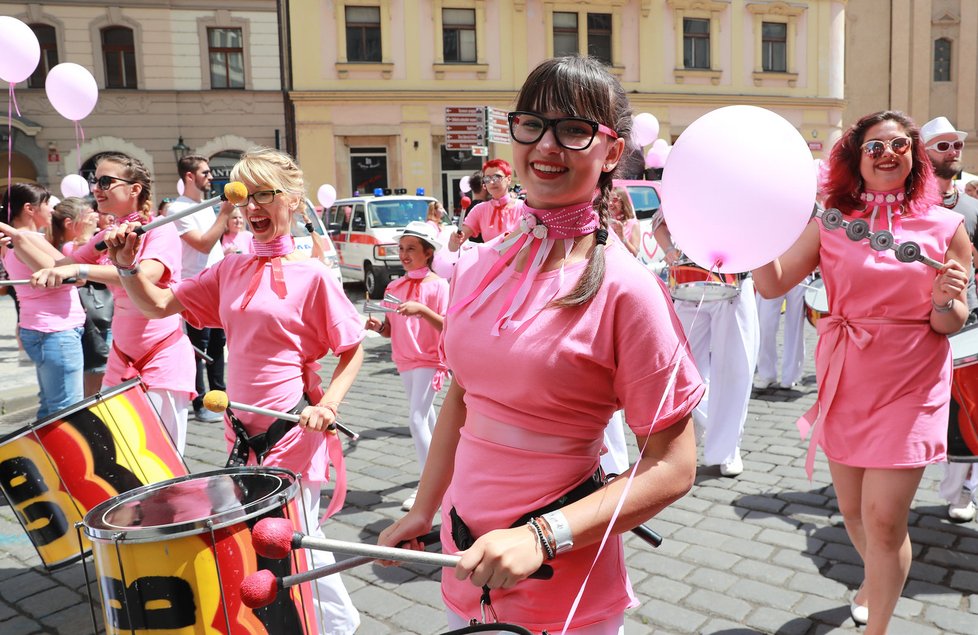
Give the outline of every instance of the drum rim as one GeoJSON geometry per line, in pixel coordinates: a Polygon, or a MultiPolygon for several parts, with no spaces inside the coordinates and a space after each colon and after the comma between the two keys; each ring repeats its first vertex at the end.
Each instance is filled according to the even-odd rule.
{"type": "Polygon", "coordinates": [[[733,284],[713,281],[694,281],[696,282],[678,283],[670,286],[670,291],[673,299],[684,301],[692,301],[697,302],[702,299],[704,302],[721,301],[729,300],[735,298],[741,291],[740,287],[733,284]],[[730,291],[730,294],[720,298],[682,297],[677,296],[676,291],[682,289],[700,289],[697,295],[701,296],[704,288],[726,289],[730,291]]]}
{"type": "Polygon", "coordinates": [[[85,515],[83,522],[83,533],[93,542],[119,541],[132,543],[157,542],[161,539],[174,539],[195,535],[240,523],[280,507],[283,495],[286,501],[292,500],[296,495],[300,486],[300,476],[288,469],[279,467],[244,466],[232,468],[227,468],[187,475],[136,488],[105,501],[94,507],[85,515]],[[262,500],[251,503],[249,507],[238,507],[203,518],[159,526],[124,528],[111,526],[101,521],[105,514],[119,505],[142,495],[189,480],[221,476],[245,475],[278,476],[280,481],[288,484],[262,500]]]}
{"type": "Polygon", "coordinates": [[[92,405],[105,401],[125,392],[137,385],[143,385],[145,394],[145,385],[139,376],[108,388],[58,411],[41,420],[30,423],[0,437],[0,445],[13,441],[53,423],[60,421],[73,414],[87,409],[92,405]]]}

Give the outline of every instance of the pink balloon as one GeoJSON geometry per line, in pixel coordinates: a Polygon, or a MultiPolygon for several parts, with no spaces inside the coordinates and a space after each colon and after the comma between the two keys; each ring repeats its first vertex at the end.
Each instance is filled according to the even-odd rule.
{"type": "Polygon", "coordinates": [[[85,178],[77,174],[69,174],[62,179],[60,186],[62,194],[65,198],[72,197],[86,197],[90,192],[90,188],[88,183],[85,178]]]}
{"type": "Polygon", "coordinates": [[[662,150],[666,149],[670,147],[668,142],[664,139],[659,138],[655,140],[652,144],[652,149],[662,150]]]}
{"type": "Polygon", "coordinates": [[[656,148],[652,147],[646,154],[645,159],[645,164],[647,168],[663,168],[665,164],[665,157],[656,148]]]}
{"type": "Polygon", "coordinates": [[[40,48],[36,35],[28,25],[18,19],[8,16],[0,16],[0,75],[0,79],[15,84],[23,81],[30,77],[37,68],[40,58],[40,48]]]}
{"type": "Polygon", "coordinates": [[[649,113],[640,113],[634,116],[631,136],[637,145],[643,147],[653,142],[658,135],[659,129],[659,123],[655,117],[649,113]]]}
{"type": "Polygon", "coordinates": [[[798,238],[809,221],[815,201],[816,183],[811,154],[806,142],[794,126],[777,114],[759,107],[739,105],[717,109],[697,119],[684,131],[672,148],[663,176],[663,212],[673,238],[684,253],[699,265],[728,273],[745,271],[756,268],[783,254],[798,238]],[[736,149],[736,152],[718,152],[717,148],[736,149]]]}
{"type": "Polygon", "coordinates": [[[470,176],[465,176],[460,179],[459,184],[460,193],[464,194],[469,193],[471,190],[470,176]]]}
{"type": "Polygon", "coordinates": [[[331,206],[336,199],[337,194],[334,186],[330,184],[324,184],[317,190],[317,198],[320,204],[323,208],[327,208],[331,206]]]}
{"type": "Polygon", "coordinates": [[[45,81],[45,90],[49,100],[54,108],[67,119],[74,121],[80,121],[89,115],[96,105],[98,98],[98,86],[92,74],[82,66],[72,63],[60,63],[50,70],[45,81]]]}
{"type": "Polygon", "coordinates": [[[183,180],[181,178],[176,184],[176,190],[179,196],[183,196],[183,195],[185,191],[185,185],[183,180]]]}

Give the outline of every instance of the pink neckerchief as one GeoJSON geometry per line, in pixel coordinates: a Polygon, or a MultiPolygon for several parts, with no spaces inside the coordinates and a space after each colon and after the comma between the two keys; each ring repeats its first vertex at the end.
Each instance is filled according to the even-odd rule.
{"type": "Polygon", "coordinates": [[[141,218],[139,212],[131,212],[131,213],[121,218],[117,218],[115,224],[118,225],[124,223],[141,223],[141,218]]]}
{"type": "Polygon", "coordinates": [[[489,227],[497,227],[501,229],[505,229],[504,225],[503,212],[511,202],[508,192],[498,199],[490,199],[489,202],[492,209],[489,222],[489,227]]]}
{"type": "Polygon", "coordinates": [[[406,294],[405,300],[420,299],[420,285],[430,272],[429,267],[423,267],[412,271],[407,271],[405,276],[408,282],[407,286],[408,290],[406,294]]]}
{"type": "Polygon", "coordinates": [[[282,256],[290,254],[295,250],[295,243],[291,234],[274,238],[267,242],[253,242],[254,260],[258,263],[258,267],[252,277],[241,304],[241,309],[245,309],[255,294],[261,281],[265,263],[271,263],[271,287],[278,297],[285,299],[287,292],[282,265],[282,256]]]}
{"type": "Polygon", "coordinates": [[[592,233],[600,227],[599,217],[591,202],[549,210],[539,210],[530,207],[524,203],[517,211],[521,214],[518,230],[493,247],[501,255],[473,292],[448,309],[449,315],[458,311],[478,298],[480,307],[486,299],[502,287],[510,276],[516,273],[515,264],[519,253],[525,249],[530,249],[528,259],[518,284],[509,291],[491,332],[495,337],[510,326],[515,331],[542,311],[555,297],[563,283],[564,271],[563,264],[536,306],[528,309],[523,319],[517,320],[514,316],[522,307],[543,265],[557,241],[563,242],[565,260],[569,255],[574,243],[574,238],[592,233]]]}

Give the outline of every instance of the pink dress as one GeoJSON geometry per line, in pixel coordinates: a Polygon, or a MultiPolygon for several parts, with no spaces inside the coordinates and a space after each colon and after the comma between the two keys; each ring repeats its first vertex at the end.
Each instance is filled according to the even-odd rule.
{"type": "MultiPolygon", "coordinates": [[[[454,506],[475,537],[510,525],[525,514],[559,498],[592,475],[598,467],[604,429],[614,411],[624,408],[629,425],[639,436],[671,426],[693,411],[705,390],[688,350],[679,335],[682,330],[663,285],[618,243],[608,243],[606,276],[596,296],[581,309],[544,309],[515,333],[504,329],[498,337],[489,332],[509,292],[521,277],[516,273],[482,305],[475,301],[446,319],[443,341],[447,362],[465,391],[467,413],[455,459],[456,469],[442,504],[442,542],[444,552],[454,551],[449,513],[454,506]],[[679,367],[673,388],[666,387],[677,360],[679,367]]],[[[552,561],[556,575],[549,581],[524,580],[511,590],[492,590],[492,603],[501,620],[558,633],[599,548],[594,545],[564,554],[552,561]]],[[[620,537],[609,541],[592,573],[572,627],[581,627],[601,621],[637,604],[629,586],[620,537]]],[[[499,256],[489,245],[478,245],[460,260],[453,283],[453,302],[470,294],[499,256]]],[[[466,618],[479,616],[480,589],[449,574],[442,576],[442,594],[449,609],[466,618]]],[[[523,307],[532,307],[558,271],[540,273],[523,307]]],[[[574,288],[587,263],[567,266],[559,297],[574,288]]]]}
{"type": "MultiPolygon", "coordinates": [[[[280,299],[270,287],[271,264],[265,264],[262,279],[253,298],[242,312],[240,305],[256,267],[253,255],[231,254],[194,278],[181,282],[173,291],[186,310],[182,315],[196,328],[212,327],[225,329],[228,349],[227,389],[229,400],[285,412],[295,407],[305,392],[314,404],[322,399],[322,391],[318,360],[331,351],[337,355],[357,346],[364,336],[362,320],[327,267],[317,259],[282,261],[288,296],[280,299]]],[[[309,482],[327,481],[326,435],[294,427],[268,453],[262,465],[284,467],[301,473],[309,482]]],[[[275,419],[262,415],[235,411],[250,436],[264,432],[275,419]]],[[[229,423],[224,431],[230,448],[235,438],[229,423]]]]}
{"type": "Polygon", "coordinates": [[[464,220],[464,225],[470,227],[476,235],[480,235],[485,243],[514,229],[519,221],[518,209],[522,206],[520,201],[510,197],[505,205],[494,205],[494,201],[485,201],[477,204],[469,211],[464,220]]]}
{"type": "MultiPolygon", "coordinates": [[[[872,468],[913,468],[945,460],[952,360],[947,336],[934,331],[930,326],[932,284],[937,271],[921,263],[900,263],[892,251],[873,251],[866,240],[853,243],[842,229],[828,230],[820,224],[820,265],[831,314],[819,319],[816,364],[819,389],[818,402],[798,423],[804,436],[818,415],[806,466],[810,471],[817,444],[832,461],[850,466],[872,468]]],[[[895,214],[891,224],[896,243],[916,241],[925,255],[941,262],[962,217],[941,207],[933,207],[925,214],[914,216],[895,214]]],[[[887,229],[886,213],[881,211],[872,230],[887,229]]]]}
{"type": "MultiPolygon", "coordinates": [[[[132,360],[138,360],[170,336],[175,338],[170,344],[158,350],[138,374],[149,388],[187,393],[190,397],[195,396],[195,361],[193,349],[186,335],[178,337],[172,334],[183,329],[180,316],[174,315],[159,319],[150,319],[144,316],[131,300],[121,285],[110,285],[115,308],[112,324],[113,345],[109,356],[103,381],[104,386],[116,385],[129,378],[132,371],[119,355],[119,350],[132,360]]],[[[172,286],[179,281],[182,264],[181,255],[181,241],[173,225],[163,225],[143,235],[136,261],[155,260],[163,264],[164,272],[157,286],[164,287],[172,286]]],[[[95,245],[103,239],[104,230],[99,232],[86,244],[74,249],[71,257],[76,263],[106,264],[105,252],[95,251],[95,245]]]]}
{"type": "MultiPolygon", "coordinates": [[[[418,316],[407,316],[389,312],[387,318],[391,325],[391,338],[392,358],[399,372],[420,368],[433,368],[443,371],[448,370],[439,354],[439,342],[441,333],[423,318],[418,316]]],[[[437,278],[416,282],[405,276],[389,284],[386,291],[405,301],[412,300],[420,302],[443,316],[447,312],[449,289],[448,282],[442,278],[437,278]],[[409,292],[411,287],[417,285],[418,295],[409,292]]]]}

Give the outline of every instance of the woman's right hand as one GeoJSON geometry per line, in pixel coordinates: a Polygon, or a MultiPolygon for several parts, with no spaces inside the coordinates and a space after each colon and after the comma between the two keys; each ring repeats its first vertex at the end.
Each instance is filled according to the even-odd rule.
{"type": "Polygon", "coordinates": [[[52,288],[60,286],[66,278],[78,277],[78,265],[71,264],[55,267],[43,268],[33,273],[31,277],[31,286],[35,288],[52,288]]]}
{"type": "Polygon", "coordinates": [[[456,252],[459,248],[464,238],[464,234],[460,231],[452,233],[449,237],[449,251],[456,252]]]}
{"type": "Polygon", "coordinates": [[[369,316],[366,322],[365,327],[367,330],[371,330],[379,333],[382,330],[383,324],[381,321],[371,316],[369,316]]]}
{"type": "Polygon", "coordinates": [[[77,242],[87,242],[93,236],[97,229],[98,213],[93,210],[82,215],[76,223],[77,242]]]}
{"type": "Polygon", "coordinates": [[[678,248],[672,247],[665,250],[664,255],[665,260],[668,265],[672,265],[681,259],[682,253],[678,248]]]}
{"type": "MultiPolygon", "coordinates": [[[[421,512],[412,510],[382,531],[378,538],[378,545],[396,547],[415,550],[423,550],[425,545],[416,539],[431,530],[432,518],[425,518],[421,512]]],[[[396,565],[396,561],[382,560],[378,562],[386,566],[396,565]]]]}
{"type": "Polygon", "coordinates": [[[103,239],[106,244],[108,256],[116,267],[125,268],[130,268],[135,261],[140,242],[140,236],[132,232],[141,225],[137,223],[124,223],[106,232],[103,239]]]}

